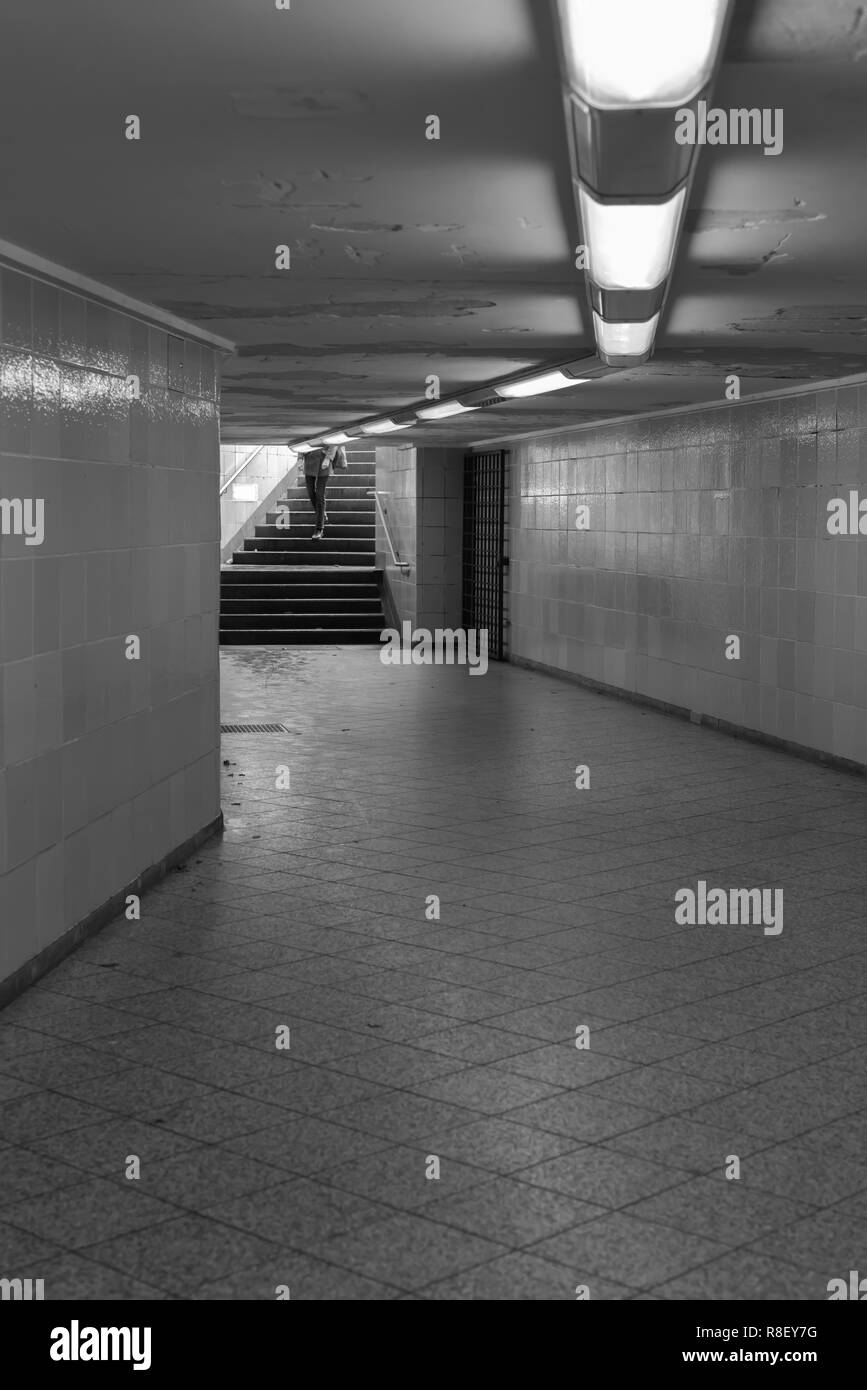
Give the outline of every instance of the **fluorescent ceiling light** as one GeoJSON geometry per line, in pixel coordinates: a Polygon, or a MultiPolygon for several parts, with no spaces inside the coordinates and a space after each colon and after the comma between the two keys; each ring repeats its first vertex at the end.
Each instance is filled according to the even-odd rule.
{"type": "Polygon", "coordinates": [[[599,288],[648,290],[660,285],[670,273],[685,194],[684,188],[664,203],[600,203],[579,185],[580,213],[586,242],[589,248],[589,273],[591,279],[599,288]]]}
{"type": "Polygon", "coordinates": [[[616,109],[633,106],[662,107],[682,105],[692,99],[709,81],[727,10],[727,0],[558,0],[565,58],[570,83],[589,104],[600,109],[616,109]]]}
{"type": "Polygon", "coordinates": [[[398,423],[391,419],[382,419],[364,425],[360,427],[362,434],[381,434],[408,429],[410,426],[411,422],[398,423]]]}
{"type": "Polygon", "coordinates": [[[534,396],[580,384],[584,379],[567,376],[559,370],[549,372],[522,380],[495,386],[497,394],[507,399],[534,396]]]}
{"type": "Polygon", "coordinates": [[[658,313],[645,322],[611,322],[604,320],[594,311],[593,315],[594,329],[599,350],[610,356],[641,356],[650,351],[659,318],[658,313]]]}
{"type": "Polygon", "coordinates": [[[455,401],[452,401],[418,410],[418,418],[426,420],[437,420],[468,412],[479,407],[466,407],[455,401]]]}
{"type": "Polygon", "coordinates": [[[330,445],[335,445],[344,444],[350,442],[358,437],[341,432],[336,432],[323,438],[324,443],[330,445]]]}
{"type": "Polygon", "coordinates": [[[304,453],[312,451],[314,446],[309,443],[301,443],[289,446],[292,451],[296,453],[304,453]]]}

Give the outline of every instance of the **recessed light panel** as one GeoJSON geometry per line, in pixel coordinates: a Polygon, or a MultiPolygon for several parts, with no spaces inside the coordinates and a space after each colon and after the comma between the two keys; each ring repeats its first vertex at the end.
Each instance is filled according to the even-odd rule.
{"type": "Polygon", "coordinates": [[[385,434],[410,428],[410,422],[398,423],[391,419],[385,419],[371,422],[360,427],[361,433],[365,435],[385,434]]]}
{"type": "Polygon", "coordinates": [[[726,16],[727,0],[558,0],[567,74],[572,88],[589,104],[599,109],[678,106],[692,99],[709,81],[726,16]]]}
{"type": "Polygon", "coordinates": [[[568,376],[556,370],[526,379],[496,386],[495,389],[498,395],[506,399],[530,397],[581,384],[582,379],[568,376]]]}
{"type": "Polygon", "coordinates": [[[603,203],[596,200],[583,188],[579,188],[579,204],[585,239],[590,249],[588,271],[593,283],[604,289],[650,289],[662,283],[670,274],[685,193],[683,188],[672,199],[659,203],[603,203]]]}
{"type": "Polygon", "coordinates": [[[466,407],[455,401],[451,401],[418,410],[419,419],[434,421],[469,412],[476,407],[466,407]]]}
{"type": "Polygon", "coordinates": [[[594,328],[600,351],[609,357],[643,357],[650,351],[658,322],[659,314],[644,322],[611,322],[603,320],[594,312],[594,328]]]}

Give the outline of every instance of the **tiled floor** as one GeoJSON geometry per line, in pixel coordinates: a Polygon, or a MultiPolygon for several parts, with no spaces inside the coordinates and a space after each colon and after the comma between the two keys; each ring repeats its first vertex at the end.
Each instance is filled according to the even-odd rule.
{"type": "Polygon", "coordinates": [[[224,652],[224,719],[284,721],[290,733],[224,739],[226,833],[143,899],[141,922],[117,921],[0,1015],[0,1275],[45,1278],[47,1298],[274,1299],[281,1285],[296,1299],[572,1299],[584,1284],[593,1299],[826,1299],[826,1284],[867,1260],[865,838],[867,791],[862,781],[516,668],[492,665],[484,678],[453,668],[383,667],[374,649],[268,649],[224,652]],[[703,877],[710,886],[784,888],[784,932],[774,938],[757,926],[676,926],[673,893],[703,877]],[[590,789],[575,789],[576,765],[590,765],[590,789]],[[731,1154],[740,1157],[740,1179],[724,1177],[731,1154]],[[589,1025],[589,1049],[574,1046],[580,1026],[589,1025]],[[432,894],[440,899],[439,921],[425,917],[432,894]],[[280,1028],[289,1027],[289,1050],[276,1048],[280,1028]]]}

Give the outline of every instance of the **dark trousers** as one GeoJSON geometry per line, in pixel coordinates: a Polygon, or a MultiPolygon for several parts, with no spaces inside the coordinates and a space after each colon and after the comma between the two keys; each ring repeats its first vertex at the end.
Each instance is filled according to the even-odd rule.
{"type": "Polygon", "coordinates": [[[326,491],[330,473],[320,473],[318,477],[306,476],[305,480],[310,501],[315,513],[315,529],[320,532],[324,526],[326,499],[326,491]]]}

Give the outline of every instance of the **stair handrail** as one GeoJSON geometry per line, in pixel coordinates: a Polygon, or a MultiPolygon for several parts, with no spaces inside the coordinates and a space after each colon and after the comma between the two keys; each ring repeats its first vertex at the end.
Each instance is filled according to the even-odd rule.
{"type": "MultiPolygon", "coordinates": [[[[224,545],[221,538],[221,564],[227,563],[240,542],[254,534],[256,525],[266,520],[268,510],[281,510],[286,504],[281,492],[291,486],[294,481],[304,456],[289,449],[289,454],[293,461],[277,483],[233,532],[229,540],[224,545]]],[[[270,446],[264,443],[248,456],[243,466],[251,461],[255,453],[270,446]]],[[[220,491],[220,500],[221,508],[226,489],[231,484],[232,478],[220,491]]]]}
{"type": "Polygon", "coordinates": [[[220,497],[222,497],[228,489],[241,473],[248,465],[268,445],[263,443],[251,451],[239,467],[226,482],[220,488],[220,497]]]}
{"type": "Polygon", "coordinates": [[[393,562],[402,572],[408,572],[411,568],[410,563],[400,559],[393,542],[387,517],[380,500],[380,496],[391,496],[387,490],[368,489],[368,494],[374,497],[377,510],[382,524],[393,562]]]}

